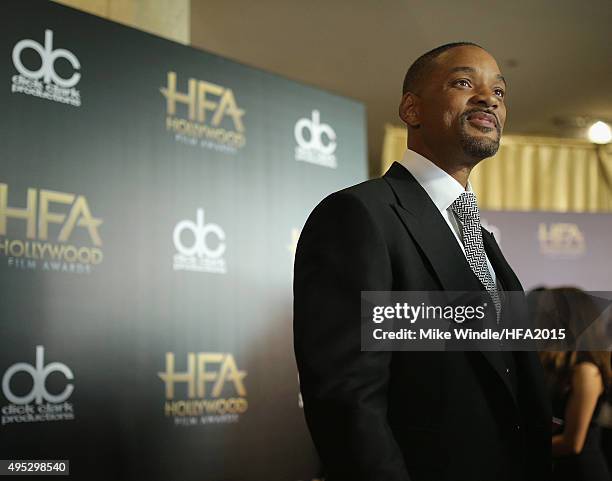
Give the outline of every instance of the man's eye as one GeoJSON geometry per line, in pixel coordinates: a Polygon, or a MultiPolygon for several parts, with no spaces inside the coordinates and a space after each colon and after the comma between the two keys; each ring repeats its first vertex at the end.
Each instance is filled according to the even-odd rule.
{"type": "Polygon", "coordinates": [[[455,85],[463,86],[464,87],[468,87],[470,86],[469,81],[468,81],[465,79],[460,79],[455,81],[455,85]]]}
{"type": "Polygon", "coordinates": [[[494,94],[500,97],[501,98],[505,97],[505,91],[503,89],[499,89],[499,88],[494,90],[494,94]]]}

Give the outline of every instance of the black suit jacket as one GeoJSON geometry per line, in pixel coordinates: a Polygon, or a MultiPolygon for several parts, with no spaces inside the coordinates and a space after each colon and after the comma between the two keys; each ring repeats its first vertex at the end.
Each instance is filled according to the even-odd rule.
{"type": "MultiPolygon", "coordinates": [[[[471,270],[451,230],[423,188],[404,167],[396,162],[382,178],[371,180],[330,195],[315,208],[302,231],[296,254],[294,277],[294,343],[306,419],[329,481],[482,481],[549,480],[551,415],[540,365],[535,352],[517,352],[513,354],[514,384],[506,372],[507,364],[500,352],[362,352],[360,341],[360,292],[369,290],[478,291],[484,288],[471,270]]],[[[521,284],[503,256],[492,235],[483,229],[483,243],[497,276],[506,291],[522,291],[521,284]]]]}

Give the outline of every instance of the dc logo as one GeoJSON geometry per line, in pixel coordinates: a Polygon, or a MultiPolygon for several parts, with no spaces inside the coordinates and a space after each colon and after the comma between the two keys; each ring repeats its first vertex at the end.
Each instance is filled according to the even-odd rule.
{"type": "Polygon", "coordinates": [[[2,389],[5,396],[12,404],[28,404],[34,401],[39,405],[44,400],[51,403],[61,403],[67,400],[73,392],[74,388],[73,384],[68,383],[62,393],[55,395],[48,392],[46,388],[46,379],[50,373],[57,371],[63,374],[67,380],[74,380],[73,372],[64,364],[56,362],[44,365],[44,346],[37,346],[35,366],[23,362],[12,365],[5,373],[2,379],[2,389]],[[30,393],[20,396],[13,393],[10,387],[10,383],[13,376],[19,372],[25,372],[30,375],[33,381],[33,385],[30,393]]]}
{"type": "Polygon", "coordinates": [[[335,131],[330,125],[321,123],[320,118],[320,114],[318,110],[312,110],[312,118],[300,118],[296,123],[294,127],[294,136],[297,144],[295,147],[295,160],[310,163],[325,167],[333,168],[337,168],[337,160],[334,154],[337,148],[336,135],[335,131]]]}
{"type": "Polygon", "coordinates": [[[75,86],[79,81],[81,77],[80,73],[75,71],[80,70],[80,63],[76,56],[71,52],[65,49],[53,49],[53,31],[48,29],[45,32],[45,42],[44,46],[37,42],[31,39],[25,39],[18,42],[13,49],[12,54],[13,63],[18,72],[25,77],[32,80],[39,80],[42,78],[45,84],[53,83],[60,87],[69,89],[75,86]],[[21,58],[22,52],[27,49],[31,49],[39,54],[41,61],[41,67],[37,70],[31,70],[24,66],[21,58]],[[71,64],[75,72],[68,78],[63,78],[59,76],[55,70],[55,61],[60,58],[64,58],[71,64]]]}
{"type": "Polygon", "coordinates": [[[329,155],[333,154],[337,147],[336,140],[336,133],[329,124],[320,124],[320,114],[318,110],[312,110],[312,119],[302,118],[297,121],[294,128],[294,134],[296,142],[302,149],[318,151],[320,153],[329,155]],[[304,136],[304,130],[309,132],[308,139],[304,136]]]}
{"type": "Polygon", "coordinates": [[[175,226],[173,234],[173,240],[175,247],[180,254],[187,257],[192,257],[196,256],[201,258],[218,259],[224,254],[226,247],[224,242],[225,238],[225,233],[219,225],[210,223],[205,225],[204,220],[204,209],[197,209],[196,222],[189,220],[182,220],[175,226]],[[193,245],[185,245],[182,238],[182,234],[186,231],[190,231],[194,239],[193,245]],[[211,236],[215,236],[218,241],[216,247],[211,247],[209,241],[211,236]]]}

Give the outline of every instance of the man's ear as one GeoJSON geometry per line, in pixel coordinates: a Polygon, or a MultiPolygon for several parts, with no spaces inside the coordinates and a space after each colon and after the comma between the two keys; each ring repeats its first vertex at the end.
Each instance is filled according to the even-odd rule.
{"type": "Polygon", "coordinates": [[[416,128],[420,127],[420,100],[418,96],[411,92],[406,92],[403,96],[399,108],[399,115],[403,122],[405,122],[409,127],[416,128]]]}

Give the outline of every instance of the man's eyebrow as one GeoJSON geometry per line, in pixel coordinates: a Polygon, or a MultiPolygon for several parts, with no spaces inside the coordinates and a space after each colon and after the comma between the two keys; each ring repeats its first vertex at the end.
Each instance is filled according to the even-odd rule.
{"type": "MultiPolygon", "coordinates": [[[[459,66],[451,69],[450,72],[451,73],[459,72],[474,73],[476,72],[476,69],[472,67],[464,66],[459,66]]],[[[496,78],[504,83],[504,85],[508,85],[504,77],[500,74],[499,73],[496,77],[496,78]]]]}
{"type": "Polygon", "coordinates": [[[455,67],[450,70],[450,73],[460,72],[475,73],[476,71],[477,70],[472,67],[462,66],[457,66],[459,67],[455,67]]]}

